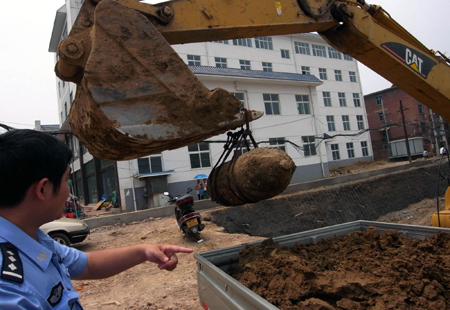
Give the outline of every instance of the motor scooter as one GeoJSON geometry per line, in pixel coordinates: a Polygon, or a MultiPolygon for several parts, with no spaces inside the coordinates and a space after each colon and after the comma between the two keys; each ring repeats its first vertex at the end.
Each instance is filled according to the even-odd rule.
{"type": "MultiPolygon", "coordinates": [[[[168,196],[171,199],[167,202],[175,203],[174,211],[177,225],[179,229],[183,231],[184,236],[190,236],[198,243],[204,242],[200,235],[199,232],[203,230],[205,226],[202,222],[200,213],[195,211],[193,207],[194,203],[194,198],[190,195],[181,195],[173,197],[168,192],[164,192],[164,195],[168,196]]],[[[188,189],[187,194],[193,189],[188,189]]]]}
{"type": "Polygon", "coordinates": [[[69,196],[67,200],[63,209],[63,217],[72,218],[83,218],[86,216],[83,208],[79,202],[78,197],[72,194],[69,194],[69,196]]]}

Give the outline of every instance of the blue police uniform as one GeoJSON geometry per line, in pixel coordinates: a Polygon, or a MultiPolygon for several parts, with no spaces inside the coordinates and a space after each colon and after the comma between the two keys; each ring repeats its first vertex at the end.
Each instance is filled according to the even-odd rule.
{"type": "Polygon", "coordinates": [[[56,242],[40,229],[37,234],[37,240],[33,239],[16,226],[0,216],[0,247],[1,251],[0,260],[0,310],[25,309],[69,309],[78,310],[82,308],[78,298],[79,294],[75,290],[70,279],[79,277],[84,271],[87,265],[87,254],[70,247],[64,246],[56,242]]]}

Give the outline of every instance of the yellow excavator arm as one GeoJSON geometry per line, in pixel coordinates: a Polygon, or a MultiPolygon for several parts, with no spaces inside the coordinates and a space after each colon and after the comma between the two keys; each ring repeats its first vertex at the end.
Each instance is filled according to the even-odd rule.
{"type": "Polygon", "coordinates": [[[59,60],[55,69],[57,76],[64,80],[77,83],[77,94],[69,115],[72,131],[94,156],[108,160],[126,160],[192,144],[237,127],[262,116],[262,111],[240,111],[240,101],[223,89],[208,90],[195,76],[169,45],[174,44],[299,33],[318,32],[330,45],[361,62],[450,121],[450,87],[447,79],[450,75],[449,60],[442,55],[438,57],[393,20],[381,7],[367,4],[362,0],[293,0],[279,1],[257,0],[177,0],[151,5],[132,0],[85,0],[83,6],[70,34],[58,47],[59,60]]]}

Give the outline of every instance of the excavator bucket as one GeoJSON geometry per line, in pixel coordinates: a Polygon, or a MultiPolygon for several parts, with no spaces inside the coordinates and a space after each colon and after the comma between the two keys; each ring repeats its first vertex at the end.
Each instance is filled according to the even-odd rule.
{"type": "MultiPolygon", "coordinates": [[[[111,0],[103,0],[94,7],[85,10],[94,10],[93,21],[80,21],[88,26],[82,31],[74,26],[75,34],[62,42],[58,48],[60,57],[63,62],[56,67],[57,75],[63,79],[67,72],[74,77],[68,79],[77,83],[77,93],[69,114],[70,129],[93,156],[106,160],[128,160],[200,142],[208,138],[239,127],[246,122],[244,111],[240,110],[241,102],[228,92],[219,88],[211,91],[202,84],[152,24],[147,17],[137,11],[111,0]],[[79,66],[80,58],[83,65],[81,71],[79,66]],[[74,68],[78,68],[78,72],[71,72],[74,68]]],[[[251,111],[249,122],[262,116],[263,112],[251,111]]],[[[79,18],[86,18],[81,12],[79,18]]]]}

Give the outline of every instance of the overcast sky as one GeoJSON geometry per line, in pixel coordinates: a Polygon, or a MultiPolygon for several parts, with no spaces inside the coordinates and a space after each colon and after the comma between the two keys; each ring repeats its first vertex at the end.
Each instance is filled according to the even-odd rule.
{"type": "MultiPolygon", "coordinates": [[[[0,45],[0,122],[15,128],[34,128],[34,120],[41,120],[41,124],[58,124],[56,80],[53,69],[54,65],[53,54],[48,52],[48,48],[56,11],[60,7],[64,4],[64,0],[23,0],[21,1],[3,1],[0,13],[0,37],[2,41],[0,45]]],[[[371,1],[367,0],[368,3],[380,5],[390,13],[392,17],[430,49],[438,50],[450,56],[450,16],[449,12],[450,0],[375,0],[371,1]]],[[[360,63],[359,68],[364,95],[390,87],[390,83],[360,63]]]]}

